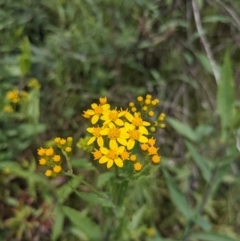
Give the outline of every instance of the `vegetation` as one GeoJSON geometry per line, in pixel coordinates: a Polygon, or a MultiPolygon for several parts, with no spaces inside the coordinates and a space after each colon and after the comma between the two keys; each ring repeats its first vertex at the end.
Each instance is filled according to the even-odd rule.
{"type": "MultiPolygon", "coordinates": [[[[130,241],[236,241],[240,239],[240,208],[239,177],[240,125],[238,80],[239,76],[239,64],[240,1],[218,0],[168,0],[164,1],[154,0],[71,0],[30,0],[8,1],[0,0],[0,109],[0,240],[13,241],[75,241],[79,240],[130,241]],[[94,148],[98,148],[103,156],[109,156],[100,139],[91,139],[93,132],[91,125],[99,125],[90,110],[92,103],[111,104],[111,110],[118,108],[120,121],[114,125],[124,126],[125,138],[117,147],[119,156],[125,149],[118,146],[123,143],[129,151],[136,152],[139,164],[129,165],[130,161],[123,161],[116,158],[102,159],[106,165],[98,164],[98,153],[94,148]],[[146,121],[141,130],[143,135],[153,132],[156,142],[154,162],[150,153],[140,155],[148,143],[144,136],[135,143],[130,142],[129,132],[132,128],[132,119],[137,110],[133,111],[138,102],[142,108],[147,96],[156,102],[147,105],[155,108],[154,112],[137,116],[146,121]],[[43,167],[47,163],[55,167],[54,176],[43,167]],[[154,163],[144,170],[146,158],[154,163]],[[148,122],[154,127],[162,128],[148,129],[148,122]],[[126,116],[126,108],[132,113],[126,116]]],[[[105,124],[100,128],[111,128],[107,114],[98,120],[105,124]]],[[[105,143],[110,132],[101,132],[105,143]]]]}

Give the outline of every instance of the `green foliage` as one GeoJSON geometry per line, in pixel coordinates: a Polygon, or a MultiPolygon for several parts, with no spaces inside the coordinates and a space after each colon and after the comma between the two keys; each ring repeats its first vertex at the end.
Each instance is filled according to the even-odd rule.
{"type": "MultiPolygon", "coordinates": [[[[239,171],[240,129],[238,67],[240,52],[238,44],[239,28],[238,14],[240,10],[239,3],[232,1],[210,1],[196,0],[199,8],[200,18],[207,41],[221,75],[219,85],[215,83],[211,66],[195,23],[191,1],[175,0],[162,1],[142,0],[125,1],[113,0],[78,0],[8,1],[0,0],[0,187],[0,240],[23,240],[29,241],[33,239],[59,241],[95,240],[148,241],[234,241],[240,239],[239,202],[239,171]],[[108,172],[87,154],[76,148],[76,142],[86,134],[82,111],[101,96],[106,96],[115,104],[128,108],[127,104],[133,97],[150,93],[161,100],[161,105],[155,114],[159,114],[163,109],[167,117],[166,130],[157,130],[161,156],[161,167],[143,170],[144,175],[137,173],[127,182],[122,181],[122,173],[108,172]],[[52,146],[55,136],[74,136],[72,166],[75,174],[50,180],[44,177],[38,163],[36,149],[41,146],[52,146]],[[13,105],[5,96],[11,90],[27,91],[27,100],[13,105]],[[31,89],[27,84],[31,78],[37,78],[41,85],[41,89],[31,89]],[[7,104],[12,104],[14,111],[8,114],[4,109],[7,104]],[[113,199],[113,186],[120,188],[113,199]]],[[[86,148],[89,153],[94,150],[86,148]]]]}

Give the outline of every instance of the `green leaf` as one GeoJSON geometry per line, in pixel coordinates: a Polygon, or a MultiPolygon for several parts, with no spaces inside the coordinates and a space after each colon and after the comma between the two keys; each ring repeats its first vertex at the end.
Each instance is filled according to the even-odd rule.
{"type": "MultiPolygon", "coordinates": [[[[94,193],[89,193],[77,191],[75,189],[75,193],[81,198],[91,204],[103,206],[108,207],[112,207],[113,205],[113,204],[109,199],[100,197],[100,196],[94,193]]],[[[104,193],[101,194],[104,195],[104,193]]]]}
{"type": "Polygon", "coordinates": [[[203,22],[208,23],[214,23],[219,22],[226,23],[231,22],[231,19],[230,18],[223,15],[214,15],[210,16],[207,16],[203,18],[203,22]]]}
{"type": "Polygon", "coordinates": [[[71,222],[74,225],[84,233],[85,233],[88,238],[88,240],[101,240],[102,236],[100,229],[91,219],[83,215],[82,213],[75,209],[65,206],[63,206],[63,211],[65,215],[71,222]]]}
{"type": "Polygon", "coordinates": [[[57,194],[59,203],[61,203],[61,204],[65,202],[71,193],[75,191],[75,187],[76,189],[80,184],[83,178],[82,176],[77,177],[79,178],[74,178],[70,181],[59,188],[57,190],[57,194]]]}
{"type": "Polygon", "coordinates": [[[225,128],[230,127],[233,120],[234,112],[234,87],[235,89],[234,82],[231,68],[231,64],[229,55],[228,51],[227,51],[224,58],[224,63],[221,70],[221,77],[217,92],[217,109],[220,116],[221,120],[222,129],[227,129],[225,128]]]}
{"type": "Polygon", "coordinates": [[[167,116],[166,120],[168,123],[170,125],[181,135],[185,137],[194,142],[198,141],[197,136],[193,129],[189,126],[175,119],[168,117],[167,116]]]}
{"type": "Polygon", "coordinates": [[[187,202],[187,200],[185,196],[179,189],[176,184],[166,170],[163,169],[163,172],[166,179],[167,184],[170,194],[172,202],[174,203],[178,210],[182,213],[185,218],[189,220],[192,216],[192,211],[189,206],[187,202]]]}
{"type": "Polygon", "coordinates": [[[191,235],[191,239],[192,238],[203,241],[238,241],[238,240],[227,236],[222,234],[211,232],[200,232],[198,233],[194,233],[191,235]]]}
{"type": "Polygon", "coordinates": [[[56,241],[61,234],[63,230],[64,218],[64,216],[59,206],[56,206],[54,210],[55,215],[55,219],[51,234],[51,241],[56,241]]]}
{"type": "Polygon", "coordinates": [[[192,144],[189,143],[191,142],[185,141],[185,143],[192,157],[196,164],[199,168],[200,169],[203,176],[205,180],[205,181],[209,182],[211,177],[211,170],[210,172],[209,168],[206,163],[203,157],[199,155],[199,154],[196,150],[192,144]]]}
{"type": "Polygon", "coordinates": [[[204,68],[208,73],[213,74],[212,68],[210,63],[209,60],[206,55],[199,53],[195,53],[196,56],[198,60],[204,68]]]}
{"type": "Polygon", "coordinates": [[[111,172],[107,172],[105,173],[99,174],[98,176],[97,183],[97,187],[100,188],[101,188],[115,175],[111,172]]]}

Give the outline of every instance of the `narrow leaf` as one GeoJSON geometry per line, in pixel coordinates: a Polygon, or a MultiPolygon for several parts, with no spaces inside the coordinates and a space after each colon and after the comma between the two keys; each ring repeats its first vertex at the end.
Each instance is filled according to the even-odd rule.
{"type": "Polygon", "coordinates": [[[226,52],[224,60],[224,63],[221,70],[221,77],[217,92],[217,107],[221,120],[222,129],[225,129],[231,125],[233,119],[234,111],[234,82],[231,68],[231,64],[229,54],[230,53],[226,52]]]}
{"type": "Polygon", "coordinates": [[[195,233],[191,235],[191,238],[198,239],[196,240],[203,241],[238,241],[238,240],[227,236],[222,234],[210,232],[198,232],[200,233],[195,233]]]}
{"type": "Polygon", "coordinates": [[[194,142],[198,141],[197,140],[197,136],[196,134],[191,127],[173,118],[168,117],[167,120],[168,124],[172,126],[179,134],[185,137],[194,142]]]}
{"type": "Polygon", "coordinates": [[[203,176],[205,180],[205,181],[209,182],[210,181],[211,173],[211,172],[206,163],[204,160],[205,159],[201,156],[199,154],[192,144],[189,143],[191,142],[185,141],[185,143],[192,157],[196,164],[199,168],[200,169],[203,176]]]}
{"type": "Polygon", "coordinates": [[[75,209],[65,206],[63,207],[63,211],[65,215],[71,222],[74,225],[78,228],[84,233],[85,233],[89,240],[101,240],[101,232],[99,227],[89,218],[83,215],[82,213],[75,209]]]}
{"type": "Polygon", "coordinates": [[[163,169],[163,172],[166,179],[167,184],[170,194],[172,202],[174,203],[177,208],[183,215],[186,219],[190,219],[192,216],[192,212],[187,202],[187,200],[185,196],[179,189],[176,184],[166,170],[163,169]]]}

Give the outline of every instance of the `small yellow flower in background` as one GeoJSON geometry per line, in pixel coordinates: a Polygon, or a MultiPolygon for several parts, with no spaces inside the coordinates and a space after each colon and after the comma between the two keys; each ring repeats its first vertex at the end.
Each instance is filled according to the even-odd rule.
{"type": "Polygon", "coordinates": [[[148,143],[150,146],[154,146],[156,142],[156,139],[152,137],[153,138],[148,139],[148,143]]]}
{"type": "Polygon", "coordinates": [[[7,93],[6,98],[11,102],[16,104],[17,103],[20,101],[19,92],[18,90],[13,90],[8,92],[7,93]]]}
{"type": "Polygon", "coordinates": [[[51,156],[54,154],[54,151],[52,147],[51,147],[47,149],[45,149],[45,152],[46,156],[50,157],[51,156]]]}
{"type": "Polygon", "coordinates": [[[142,102],[143,101],[143,97],[142,96],[138,96],[137,99],[138,102],[142,102]]]}
{"type": "Polygon", "coordinates": [[[45,155],[45,149],[41,147],[42,148],[38,149],[38,155],[41,156],[45,155]]]}
{"type": "Polygon", "coordinates": [[[135,171],[140,171],[142,168],[142,164],[138,162],[134,164],[134,167],[135,171]]]}
{"type": "Polygon", "coordinates": [[[134,107],[136,105],[132,102],[130,102],[129,105],[129,107],[134,107]]]}
{"type": "Polygon", "coordinates": [[[53,160],[55,162],[60,162],[61,160],[61,156],[59,155],[54,155],[53,160]]]}
{"type": "Polygon", "coordinates": [[[35,89],[39,89],[41,86],[39,82],[36,78],[31,78],[28,83],[27,86],[30,88],[35,89]]]}
{"type": "Polygon", "coordinates": [[[153,117],[154,115],[154,111],[149,111],[148,114],[149,117],[153,117]]]}
{"type": "Polygon", "coordinates": [[[142,143],[144,144],[140,144],[142,145],[140,146],[143,151],[147,151],[148,149],[148,145],[146,143],[142,143]]]}
{"type": "Polygon", "coordinates": [[[155,229],[153,228],[147,228],[146,233],[149,237],[153,237],[155,233],[155,229]]]}
{"type": "Polygon", "coordinates": [[[61,141],[60,139],[59,144],[63,146],[64,145],[65,145],[67,141],[65,139],[61,138],[61,141]]]}
{"type": "Polygon", "coordinates": [[[157,155],[158,151],[159,148],[157,148],[153,146],[149,146],[148,149],[149,156],[150,155],[157,155]]]}
{"type": "Polygon", "coordinates": [[[53,173],[53,171],[51,170],[46,170],[45,174],[47,177],[51,177],[53,173]]]}
{"type": "Polygon", "coordinates": [[[53,168],[53,171],[56,173],[60,173],[62,170],[61,166],[57,165],[53,168]]]}
{"type": "Polygon", "coordinates": [[[60,144],[61,138],[60,137],[56,137],[54,140],[56,144],[60,144]]]}
{"type": "Polygon", "coordinates": [[[47,162],[46,159],[42,158],[39,160],[39,164],[42,165],[46,165],[47,162]]]}
{"type": "Polygon", "coordinates": [[[71,153],[72,152],[72,148],[70,147],[66,147],[65,150],[67,153],[71,153]]]}
{"type": "Polygon", "coordinates": [[[8,105],[4,106],[4,111],[8,113],[13,113],[14,111],[13,107],[11,105],[8,105]]]}

